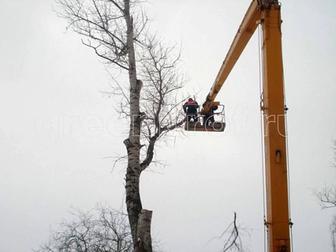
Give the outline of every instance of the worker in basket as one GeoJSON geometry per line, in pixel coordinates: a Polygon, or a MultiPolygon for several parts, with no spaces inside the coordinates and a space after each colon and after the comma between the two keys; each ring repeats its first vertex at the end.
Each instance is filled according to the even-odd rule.
{"type": "Polygon", "coordinates": [[[194,123],[195,122],[198,120],[197,117],[197,110],[199,107],[198,103],[191,98],[190,98],[184,103],[183,108],[184,112],[186,113],[188,122],[191,122],[191,119],[194,123]]]}
{"type": "Polygon", "coordinates": [[[217,105],[213,105],[210,109],[209,113],[204,115],[204,125],[205,127],[210,126],[212,126],[215,121],[214,114],[215,116],[215,112],[218,108],[218,106],[217,105]]]}

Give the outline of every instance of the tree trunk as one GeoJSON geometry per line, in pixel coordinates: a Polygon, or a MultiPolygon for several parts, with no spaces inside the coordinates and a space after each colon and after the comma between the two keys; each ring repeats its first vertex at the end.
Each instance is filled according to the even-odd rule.
{"type": "MultiPolygon", "coordinates": [[[[138,230],[139,217],[142,216],[141,213],[142,207],[139,189],[140,177],[141,172],[140,165],[140,147],[141,149],[140,140],[141,123],[140,110],[140,101],[141,81],[137,80],[136,66],[136,62],[134,44],[133,19],[130,14],[130,5],[129,0],[124,0],[125,6],[125,16],[127,27],[127,43],[129,72],[130,92],[130,129],[128,138],[124,142],[127,150],[128,158],[128,162],[126,174],[126,201],[128,216],[132,234],[133,243],[136,251],[138,246],[138,238],[146,237],[146,238],[143,242],[143,250],[140,252],[152,252],[151,245],[150,233],[142,234],[142,231],[138,230]]],[[[148,223],[147,212],[149,211],[144,211],[146,218],[146,223],[150,225],[150,217],[148,223]]]]}
{"type": "Polygon", "coordinates": [[[138,238],[137,244],[137,248],[139,252],[147,252],[152,251],[151,232],[151,225],[152,211],[147,210],[143,209],[139,215],[138,224],[137,236],[138,238]]]}

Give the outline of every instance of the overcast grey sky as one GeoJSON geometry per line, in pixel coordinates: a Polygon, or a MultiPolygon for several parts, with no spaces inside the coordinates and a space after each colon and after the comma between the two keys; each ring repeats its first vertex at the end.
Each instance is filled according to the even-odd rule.
{"type": "MultiPolygon", "coordinates": [[[[125,124],[118,121],[113,109],[114,99],[102,95],[101,91],[107,90],[111,81],[105,67],[91,51],[81,45],[79,37],[65,30],[65,22],[54,14],[52,0],[18,1],[2,0],[0,12],[1,37],[0,44],[0,201],[0,252],[21,252],[30,251],[48,238],[49,231],[69,215],[70,208],[91,209],[97,203],[105,203],[119,209],[123,203],[123,168],[117,168],[112,172],[113,159],[106,158],[124,153],[125,124]]],[[[248,251],[263,251],[263,218],[258,73],[258,37],[254,36],[218,97],[226,104],[227,126],[225,133],[219,134],[188,133],[160,146],[157,157],[168,165],[143,174],[142,183],[143,207],[154,210],[153,223],[153,235],[164,251],[185,252],[220,251],[222,241],[210,239],[219,235],[232,219],[233,212],[237,210],[239,221],[244,229],[243,240],[248,251]]],[[[321,210],[312,192],[335,181],[336,169],[332,167],[332,140],[336,138],[336,73],[335,69],[336,47],[336,2],[332,0],[316,1],[299,0],[282,2],[283,26],[283,47],[288,113],[291,208],[294,225],[294,251],[330,251],[329,223],[335,210],[321,210]]],[[[189,80],[185,92],[195,93],[201,103],[213,81],[250,1],[246,0],[235,1],[217,0],[208,1],[174,0],[170,1],[156,0],[147,5],[149,13],[153,20],[152,27],[166,41],[181,45],[183,67],[189,80]]]]}

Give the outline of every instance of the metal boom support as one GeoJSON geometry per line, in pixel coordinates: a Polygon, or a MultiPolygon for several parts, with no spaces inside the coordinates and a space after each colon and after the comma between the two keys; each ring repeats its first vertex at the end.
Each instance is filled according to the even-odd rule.
{"type": "Polygon", "coordinates": [[[281,26],[280,5],[274,5],[264,11],[262,16],[263,44],[262,52],[263,56],[263,103],[262,107],[264,118],[264,134],[265,156],[267,213],[268,239],[269,251],[274,252],[290,252],[290,238],[289,231],[291,223],[289,216],[287,173],[287,159],[285,117],[286,109],[284,101],[284,90],[283,69],[282,56],[281,33],[281,26]]]}
{"type": "Polygon", "coordinates": [[[268,252],[290,252],[290,231],[291,222],[289,218],[288,190],[287,173],[287,158],[285,117],[286,109],[284,101],[284,87],[281,37],[281,23],[280,4],[275,0],[253,0],[245,16],[233,41],[225,59],[218,73],[215,81],[203,105],[202,113],[207,113],[211,107],[211,105],[224,83],[245,47],[259,24],[262,26],[263,35],[262,48],[263,84],[263,99],[261,108],[263,112],[264,120],[265,169],[266,179],[266,193],[267,219],[264,221],[268,231],[268,252]]]}

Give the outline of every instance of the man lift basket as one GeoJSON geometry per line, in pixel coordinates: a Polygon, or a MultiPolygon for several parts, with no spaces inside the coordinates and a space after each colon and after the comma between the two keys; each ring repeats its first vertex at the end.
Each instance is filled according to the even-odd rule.
{"type": "Polygon", "coordinates": [[[218,102],[212,102],[211,107],[209,111],[205,113],[204,111],[199,112],[198,110],[199,106],[198,106],[197,102],[190,98],[183,106],[184,111],[186,114],[185,130],[190,131],[223,132],[225,128],[225,119],[224,106],[218,102]]]}

